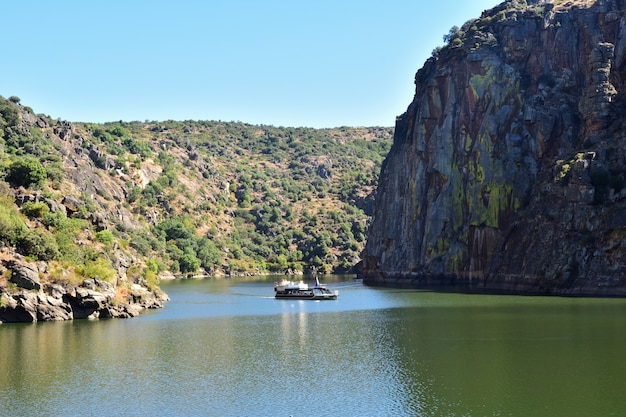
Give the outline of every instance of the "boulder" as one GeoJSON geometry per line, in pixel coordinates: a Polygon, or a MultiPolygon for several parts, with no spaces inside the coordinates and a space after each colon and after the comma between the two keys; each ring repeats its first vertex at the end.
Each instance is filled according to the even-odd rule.
{"type": "Polygon", "coordinates": [[[96,212],[91,214],[90,219],[92,223],[96,229],[96,231],[102,231],[107,229],[107,224],[106,215],[100,212],[96,212]]]}
{"type": "Polygon", "coordinates": [[[73,317],[72,307],[61,298],[43,294],[39,294],[37,297],[36,313],[38,321],[58,321],[71,320],[73,317]]]}
{"type": "Polygon", "coordinates": [[[0,322],[37,322],[36,301],[36,294],[26,292],[22,294],[13,294],[15,295],[2,294],[3,303],[0,307],[0,322]]]}
{"type": "Polygon", "coordinates": [[[125,270],[129,268],[133,263],[133,258],[129,255],[120,250],[115,250],[112,255],[112,260],[111,260],[113,268],[117,270],[121,269],[121,268],[125,270]]]}
{"type": "Polygon", "coordinates": [[[41,197],[41,193],[30,193],[26,192],[23,188],[20,188],[14,197],[15,199],[15,203],[20,207],[26,203],[29,202],[35,203],[40,201],[41,197]]]}
{"type": "Polygon", "coordinates": [[[81,208],[85,206],[84,202],[78,198],[70,195],[68,195],[63,198],[62,203],[66,208],[66,209],[70,214],[78,212],[81,208]]]}
{"type": "Polygon", "coordinates": [[[105,153],[95,148],[92,148],[89,153],[90,158],[98,168],[109,170],[113,170],[116,166],[115,160],[105,153]]]}
{"type": "Polygon", "coordinates": [[[59,213],[67,214],[66,206],[54,200],[49,198],[45,198],[44,201],[48,206],[49,207],[51,212],[54,213],[61,212],[59,213]]]}
{"type": "Polygon", "coordinates": [[[115,297],[115,287],[111,284],[97,278],[85,280],[81,287],[75,288],[73,292],[69,293],[67,297],[74,313],[74,318],[86,318],[90,319],[99,318],[102,310],[107,309],[112,301],[115,297]]]}
{"type": "Polygon", "coordinates": [[[7,263],[7,267],[12,271],[9,281],[15,284],[19,287],[30,290],[41,290],[41,285],[39,277],[39,271],[36,264],[17,259],[14,259],[7,263]]]}

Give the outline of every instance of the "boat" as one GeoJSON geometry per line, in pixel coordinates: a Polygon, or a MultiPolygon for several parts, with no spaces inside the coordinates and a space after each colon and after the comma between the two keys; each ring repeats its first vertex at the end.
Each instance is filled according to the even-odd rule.
{"type": "Polygon", "coordinates": [[[284,279],[274,284],[275,298],[280,299],[292,299],[315,300],[335,300],[338,296],[338,290],[331,291],[324,285],[320,284],[317,276],[315,286],[309,287],[310,286],[302,281],[296,282],[284,279]]]}

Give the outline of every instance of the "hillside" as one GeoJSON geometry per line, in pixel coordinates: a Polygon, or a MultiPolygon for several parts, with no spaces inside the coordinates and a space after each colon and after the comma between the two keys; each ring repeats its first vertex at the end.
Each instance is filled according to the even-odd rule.
{"type": "Polygon", "coordinates": [[[12,276],[15,259],[36,265],[43,292],[56,283],[81,287],[86,280],[98,279],[115,285],[118,299],[128,301],[131,285],[156,290],[160,279],[176,276],[351,272],[359,262],[365,240],[380,165],[390,146],[393,128],[374,127],[322,129],[258,126],[237,122],[203,121],[123,122],[102,124],[74,123],[51,119],[21,104],[19,97],[0,98],[0,169],[2,196],[0,203],[0,235],[4,275],[0,279],[0,314],[20,287],[12,276]]]}
{"type": "Polygon", "coordinates": [[[451,28],[445,47],[437,49],[415,76],[415,98],[397,122],[393,146],[383,166],[370,233],[364,255],[364,281],[384,285],[455,287],[463,290],[539,294],[626,296],[626,186],[626,154],[624,114],[626,83],[626,7],[622,1],[507,1],[458,27],[451,28]]]}

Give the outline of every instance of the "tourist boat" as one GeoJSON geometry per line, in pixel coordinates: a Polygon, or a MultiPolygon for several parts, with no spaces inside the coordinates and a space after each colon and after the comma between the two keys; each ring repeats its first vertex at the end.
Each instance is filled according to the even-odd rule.
{"type": "Polygon", "coordinates": [[[329,290],[325,285],[321,285],[316,276],[316,281],[315,286],[311,287],[307,284],[301,281],[297,282],[291,281],[284,279],[274,285],[275,298],[286,299],[326,300],[333,300],[338,298],[338,290],[333,291],[329,290]]]}

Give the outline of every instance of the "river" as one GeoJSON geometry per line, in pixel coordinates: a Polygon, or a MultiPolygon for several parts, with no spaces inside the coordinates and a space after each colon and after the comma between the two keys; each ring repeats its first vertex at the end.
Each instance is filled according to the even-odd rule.
{"type": "Polygon", "coordinates": [[[600,416],[623,415],[626,405],[626,299],[525,297],[457,294],[367,287],[349,277],[333,276],[324,278],[330,289],[339,289],[338,301],[275,300],[272,288],[274,278],[207,279],[164,282],[161,287],[172,297],[163,309],[145,312],[139,318],[0,325],[0,416],[462,416],[600,416]]]}

